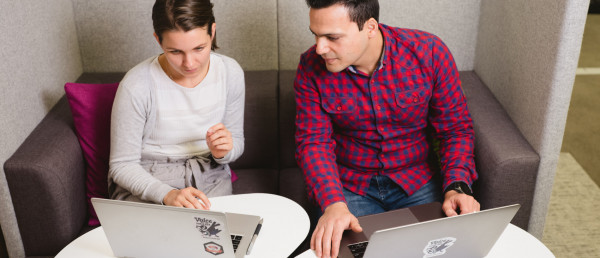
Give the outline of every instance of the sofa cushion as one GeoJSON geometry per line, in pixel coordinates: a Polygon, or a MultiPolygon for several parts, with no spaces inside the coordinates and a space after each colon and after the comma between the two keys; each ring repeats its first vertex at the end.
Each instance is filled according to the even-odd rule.
{"type": "Polygon", "coordinates": [[[296,108],[294,86],[294,82],[296,71],[289,70],[280,71],[279,78],[279,100],[280,110],[279,114],[280,138],[280,163],[282,168],[296,167],[297,165],[295,158],[295,120],[296,108]]]}
{"type": "Polygon", "coordinates": [[[244,152],[240,158],[230,165],[237,173],[239,168],[261,168],[276,169],[278,166],[278,145],[279,141],[278,137],[277,118],[278,111],[277,104],[277,71],[245,71],[245,83],[246,91],[245,96],[244,129],[245,147],[244,152]]]}
{"type": "Polygon", "coordinates": [[[279,191],[279,187],[278,183],[279,173],[277,169],[236,169],[236,173],[239,178],[233,184],[233,194],[258,193],[266,193],[277,194],[279,191]]]}
{"type": "Polygon", "coordinates": [[[97,216],[90,201],[92,197],[104,198],[108,197],[107,175],[108,171],[108,163],[110,151],[110,121],[112,105],[118,85],[118,83],[104,84],[93,84],[67,83],[65,86],[66,95],[70,105],[73,117],[75,130],[86,162],[86,195],[88,203],[88,210],[90,215],[88,225],[92,226],[99,225],[97,216]]]}

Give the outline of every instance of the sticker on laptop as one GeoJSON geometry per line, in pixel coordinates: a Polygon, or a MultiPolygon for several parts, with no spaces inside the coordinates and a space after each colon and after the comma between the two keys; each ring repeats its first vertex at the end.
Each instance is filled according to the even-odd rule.
{"type": "Polygon", "coordinates": [[[205,251],[216,256],[224,253],[223,247],[220,245],[214,242],[208,242],[204,244],[205,251]]]}
{"type": "Polygon", "coordinates": [[[446,238],[442,238],[429,241],[428,245],[423,250],[424,254],[426,254],[422,257],[425,258],[433,257],[445,254],[447,249],[451,246],[456,242],[456,238],[450,237],[444,237],[446,238]]]}
{"type": "Polygon", "coordinates": [[[204,238],[215,239],[220,239],[219,233],[223,230],[220,229],[221,223],[215,220],[204,218],[199,217],[195,217],[196,227],[202,235],[204,238]]]}

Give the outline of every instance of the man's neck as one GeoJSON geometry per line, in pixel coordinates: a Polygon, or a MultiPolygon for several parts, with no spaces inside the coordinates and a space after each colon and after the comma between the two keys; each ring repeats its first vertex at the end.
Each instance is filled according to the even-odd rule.
{"type": "Polygon", "coordinates": [[[377,36],[373,38],[369,41],[369,45],[366,50],[363,56],[364,57],[363,64],[355,65],[355,68],[360,71],[369,75],[370,75],[374,72],[378,65],[384,50],[383,37],[381,30],[379,30],[377,36]]]}

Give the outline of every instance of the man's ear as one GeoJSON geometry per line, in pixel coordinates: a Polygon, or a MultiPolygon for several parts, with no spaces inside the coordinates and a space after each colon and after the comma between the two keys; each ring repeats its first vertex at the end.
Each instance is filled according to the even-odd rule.
{"type": "Polygon", "coordinates": [[[378,23],[374,18],[370,18],[370,19],[366,21],[364,27],[363,25],[363,29],[367,30],[368,36],[371,38],[376,37],[379,31],[379,28],[378,23]]]}

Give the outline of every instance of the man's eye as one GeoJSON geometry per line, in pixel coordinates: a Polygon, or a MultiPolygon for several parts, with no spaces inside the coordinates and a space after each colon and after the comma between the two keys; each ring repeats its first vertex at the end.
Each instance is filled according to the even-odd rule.
{"type": "Polygon", "coordinates": [[[339,39],[338,37],[328,37],[327,36],[328,40],[333,41],[335,41],[339,39]]]}
{"type": "Polygon", "coordinates": [[[204,49],[203,47],[199,47],[194,49],[197,51],[200,51],[204,49]]]}
{"type": "Polygon", "coordinates": [[[178,54],[182,52],[178,50],[171,50],[173,51],[168,51],[173,54],[178,54]]]}

